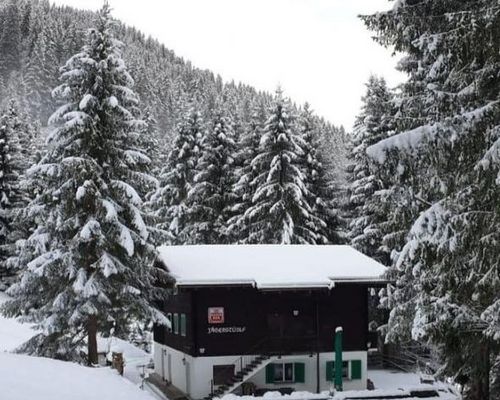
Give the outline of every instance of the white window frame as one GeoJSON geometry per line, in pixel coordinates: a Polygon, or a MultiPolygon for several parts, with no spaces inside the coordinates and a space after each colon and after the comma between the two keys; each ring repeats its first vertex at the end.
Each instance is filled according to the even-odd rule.
{"type": "MultiPolygon", "coordinates": [[[[351,360],[344,360],[341,362],[346,363],[347,363],[347,376],[344,376],[342,373],[342,377],[343,379],[352,380],[351,375],[351,360]]],[[[342,371],[343,369],[343,364],[342,366],[342,371]]]]}
{"type": "Polygon", "coordinates": [[[295,364],[296,363],[283,361],[284,362],[273,362],[274,366],[274,370],[275,370],[277,365],[281,365],[283,369],[283,380],[277,380],[273,377],[273,383],[281,384],[286,383],[294,383],[295,381],[295,364]],[[292,365],[292,380],[286,380],[286,365],[288,364],[292,365]]]}
{"type": "MultiPolygon", "coordinates": [[[[342,378],[348,380],[352,380],[351,369],[351,361],[353,360],[343,360],[342,363],[347,363],[347,376],[344,376],[342,373],[342,378]]],[[[335,371],[332,372],[335,373],[335,371]]]]}

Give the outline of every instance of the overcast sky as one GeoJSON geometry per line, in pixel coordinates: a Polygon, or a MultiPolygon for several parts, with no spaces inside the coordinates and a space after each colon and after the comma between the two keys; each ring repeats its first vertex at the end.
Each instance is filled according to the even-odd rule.
{"type": "MultiPolygon", "coordinates": [[[[192,61],[193,65],[218,73],[227,81],[232,79],[250,84],[258,89],[273,91],[279,83],[288,96],[300,103],[308,101],[316,112],[336,124],[341,124],[350,129],[360,106],[360,98],[364,92],[364,85],[370,73],[383,75],[391,86],[399,83],[404,77],[394,69],[397,59],[373,41],[357,15],[386,10],[393,4],[387,0],[110,0],[114,16],[159,40],[178,55],[192,61]]],[[[96,10],[102,6],[102,0],[52,0],[57,4],[64,4],[80,8],[96,10]]]]}

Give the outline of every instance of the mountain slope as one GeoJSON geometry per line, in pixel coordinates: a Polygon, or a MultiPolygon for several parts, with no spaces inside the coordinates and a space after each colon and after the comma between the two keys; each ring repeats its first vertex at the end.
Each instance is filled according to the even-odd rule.
{"type": "MultiPolygon", "coordinates": [[[[43,126],[56,106],[50,96],[51,91],[57,84],[59,67],[81,48],[87,29],[92,26],[96,16],[93,12],[53,6],[46,0],[6,0],[0,4],[0,89],[0,109],[9,98],[15,98],[32,120],[37,121],[43,126]]],[[[161,148],[167,148],[175,127],[187,110],[192,107],[200,111],[205,121],[210,121],[216,108],[222,107],[235,123],[235,127],[242,127],[250,122],[252,105],[262,102],[268,105],[274,97],[268,93],[260,92],[248,85],[223,82],[222,78],[209,71],[196,68],[189,62],[177,56],[160,43],[137,30],[117,22],[118,37],[124,44],[124,58],[129,70],[135,81],[135,90],[140,96],[144,116],[157,133],[161,148]]],[[[342,154],[344,135],[343,130],[315,116],[329,145],[335,147],[337,156],[342,154]]]]}

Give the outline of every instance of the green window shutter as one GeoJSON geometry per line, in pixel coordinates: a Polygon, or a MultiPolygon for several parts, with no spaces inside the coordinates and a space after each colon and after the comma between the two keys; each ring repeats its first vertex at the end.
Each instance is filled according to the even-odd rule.
{"type": "Polygon", "coordinates": [[[181,314],[180,317],[180,330],[181,336],[186,336],[186,316],[185,314],[181,314]]]}
{"type": "Polygon", "coordinates": [[[362,371],[362,365],[361,360],[352,360],[351,363],[351,379],[361,379],[362,371]]]}
{"type": "Polygon", "coordinates": [[[305,364],[303,363],[294,363],[294,382],[297,383],[304,383],[305,381],[305,364]]]}
{"type": "Polygon", "coordinates": [[[326,381],[334,381],[334,361],[327,361],[326,364],[326,381]]]}
{"type": "Polygon", "coordinates": [[[266,365],[266,383],[274,383],[274,364],[270,363],[271,364],[266,365]]]}
{"type": "Polygon", "coordinates": [[[174,334],[178,334],[179,332],[179,315],[176,313],[174,313],[173,318],[173,322],[174,334]]]}

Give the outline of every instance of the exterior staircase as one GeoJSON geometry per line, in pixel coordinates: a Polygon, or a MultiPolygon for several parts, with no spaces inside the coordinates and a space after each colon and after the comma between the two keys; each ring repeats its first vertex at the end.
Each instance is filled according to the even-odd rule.
{"type": "Polygon", "coordinates": [[[273,357],[266,355],[258,355],[256,356],[243,356],[237,359],[234,363],[237,372],[223,384],[212,390],[212,393],[205,397],[204,400],[211,400],[214,398],[221,397],[232,392],[253,376],[268,364],[273,361],[273,357]]]}

